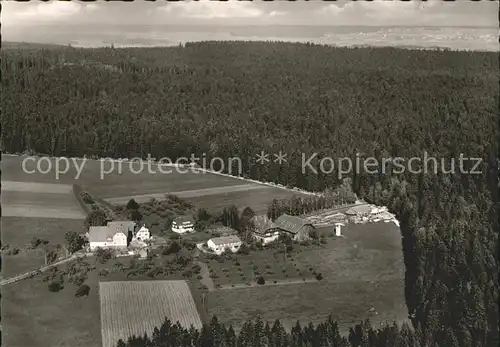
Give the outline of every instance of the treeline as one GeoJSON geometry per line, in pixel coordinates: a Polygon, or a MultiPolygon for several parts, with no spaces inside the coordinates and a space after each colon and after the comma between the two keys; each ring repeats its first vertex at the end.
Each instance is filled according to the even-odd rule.
{"type": "Polygon", "coordinates": [[[380,329],[374,329],[368,320],[350,329],[348,337],[341,336],[338,325],[330,316],[325,322],[315,326],[311,323],[303,328],[298,321],[288,333],[278,319],[271,326],[258,318],[254,321],[247,321],[237,334],[231,326],[227,327],[220,323],[215,315],[209,324],[204,325],[200,330],[183,328],[179,323],[174,324],[167,319],[160,327],[155,328],[151,336],[129,337],[127,341],[119,340],[116,346],[121,347],[257,347],[370,347],[418,347],[422,346],[419,341],[418,333],[413,330],[404,322],[400,328],[396,324],[387,325],[380,329]]]}
{"type": "Polygon", "coordinates": [[[498,143],[500,136],[498,125],[498,58],[496,53],[474,52],[411,51],[391,48],[344,48],[288,43],[211,42],[187,44],[183,47],[139,49],[65,49],[28,52],[2,51],[3,113],[2,143],[7,152],[31,151],[55,155],[74,156],[93,155],[115,157],[189,157],[193,153],[222,158],[226,163],[235,156],[241,157],[244,176],[318,192],[339,186],[345,177],[350,178],[353,192],[368,202],[387,206],[400,220],[405,267],[405,295],[412,322],[430,346],[498,346],[498,143]],[[437,159],[437,171],[416,173],[408,170],[398,174],[379,168],[373,172],[354,168],[340,177],[345,168],[327,158],[349,158],[352,163],[371,157],[379,162],[385,158],[421,158],[425,153],[437,159]],[[467,160],[460,171],[458,161],[460,154],[467,158],[482,158],[478,174],[466,173],[476,164],[467,160]],[[267,166],[254,161],[261,150],[272,155],[267,166]],[[285,152],[287,161],[280,166],[271,159],[280,151],[285,152]],[[443,173],[441,159],[447,171],[456,160],[454,173],[443,173]]]}

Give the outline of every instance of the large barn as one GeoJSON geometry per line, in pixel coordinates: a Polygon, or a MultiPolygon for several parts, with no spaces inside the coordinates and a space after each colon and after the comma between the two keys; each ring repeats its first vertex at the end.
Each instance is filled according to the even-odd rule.
{"type": "Polygon", "coordinates": [[[307,240],[311,238],[310,234],[315,228],[312,223],[306,220],[299,217],[284,214],[275,220],[274,224],[280,229],[287,233],[291,236],[293,240],[298,241],[303,241],[307,240]]]}

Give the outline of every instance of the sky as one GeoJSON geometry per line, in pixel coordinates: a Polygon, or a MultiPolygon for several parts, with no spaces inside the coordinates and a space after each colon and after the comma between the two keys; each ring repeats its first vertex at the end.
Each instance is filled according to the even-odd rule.
{"type": "Polygon", "coordinates": [[[37,42],[45,31],[48,42],[53,32],[77,33],[81,29],[97,31],[110,26],[139,25],[145,26],[162,24],[205,25],[221,26],[227,25],[341,25],[396,26],[400,25],[421,26],[483,26],[498,27],[498,1],[488,1],[474,2],[467,0],[459,0],[452,2],[444,2],[440,0],[430,0],[425,3],[414,1],[407,2],[387,0],[380,0],[372,2],[358,1],[338,1],[334,3],[313,0],[306,2],[275,1],[271,2],[230,0],[226,2],[202,0],[196,1],[169,2],[159,1],[153,2],[137,1],[129,3],[119,2],[102,2],[86,3],[75,1],[22,2],[2,1],[1,25],[3,41],[31,41],[35,37],[37,42]]]}
{"type": "Polygon", "coordinates": [[[444,2],[440,0],[431,0],[423,4],[416,1],[405,2],[380,0],[372,2],[358,1],[340,1],[333,3],[319,1],[299,2],[277,1],[272,2],[230,1],[225,2],[202,0],[201,1],[165,2],[161,1],[153,2],[138,1],[131,3],[115,2],[104,2],[84,3],[75,1],[21,2],[2,1],[3,8],[1,16],[2,28],[8,32],[38,25],[54,25],[69,26],[77,24],[203,24],[259,25],[280,24],[330,25],[404,25],[451,26],[461,25],[478,26],[498,26],[498,4],[494,1],[473,2],[468,0],[460,0],[453,2],[444,2]]]}

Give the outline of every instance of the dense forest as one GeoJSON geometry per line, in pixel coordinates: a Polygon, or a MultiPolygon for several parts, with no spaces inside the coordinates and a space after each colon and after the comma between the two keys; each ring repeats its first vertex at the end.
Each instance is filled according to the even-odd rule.
{"type": "MultiPolygon", "coordinates": [[[[390,48],[339,48],[308,44],[257,42],[203,42],[168,48],[90,49],[67,48],[29,51],[13,50],[2,51],[3,107],[2,148],[8,152],[33,152],[61,156],[81,156],[85,155],[120,157],[146,156],[174,158],[206,153],[207,157],[242,158],[244,176],[317,191],[340,186],[343,181],[337,174],[303,170],[302,155],[318,154],[311,165],[318,168],[322,157],[405,158],[430,156],[445,160],[445,169],[450,170],[452,157],[457,161],[455,172],[436,171],[396,173],[381,166],[375,174],[360,170],[346,173],[356,194],[367,201],[387,206],[400,220],[405,267],[405,295],[413,327],[418,330],[420,343],[431,346],[498,346],[498,236],[499,226],[498,181],[499,104],[498,57],[496,53],[436,51],[413,51],[390,48]],[[277,153],[281,150],[288,154],[286,164],[255,164],[255,153],[277,153]],[[482,158],[479,175],[458,171],[458,157],[482,158]]],[[[468,160],[463,166],[470,171],[474,163],[468,160]]]]}
{"type": "Polygon", "coordinates": [[[303,327],[298,321],[290,332],[286,331],[278,319],[272,325],[263,322],[259,317],[254,321],[246,321],[241,330],[237,334],[232,327],[226,328],[214,315],[209,324],[204,325],[200,331],[184,328],[177,323],[173,324],[168,319],[159,327],[154,329],[152,336],[132,336],[126,341],[118,340],[117,347],[234,347],[374,347],[421,347],[417,332],[404,323],[400,328],[395,324],[391,326],[387,325],[380,329],[374,329],[368,320],[350,329],[348,337],[341,336],[337,323],[330,317],[324,322],[316,326],[311,323],[303,327]]]}

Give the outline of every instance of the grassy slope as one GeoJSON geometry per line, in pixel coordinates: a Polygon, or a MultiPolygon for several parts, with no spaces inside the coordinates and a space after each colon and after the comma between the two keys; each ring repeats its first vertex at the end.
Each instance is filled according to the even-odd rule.
{"type": "Polygon", "coordinates": [[[47,240],[53,245],[59,244],[64,245],[64,234],[68,231],[83,232],[83,220],[79,219],[38,218],[9,217],[1,217],[2,229],[2,243],[21,249],[20,254],[13,256],[3,256],[3,262],[2,275],[5,278],[37,268],[44,264],[44,252],[42,248],[34,250],[28,250],[27,247],[33,237],[37,237],[43,240],[47,240]]]}

